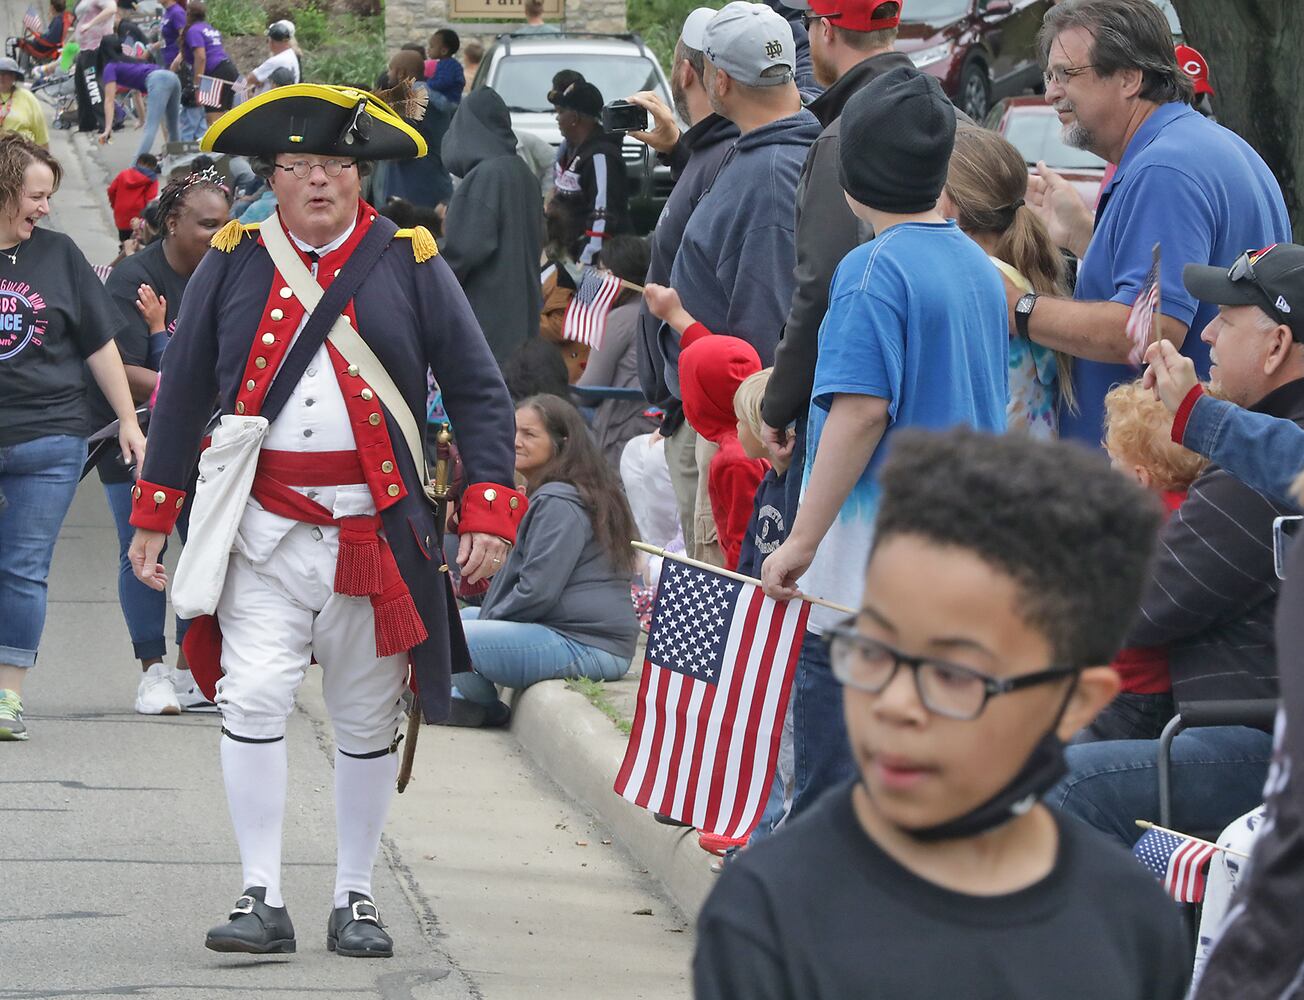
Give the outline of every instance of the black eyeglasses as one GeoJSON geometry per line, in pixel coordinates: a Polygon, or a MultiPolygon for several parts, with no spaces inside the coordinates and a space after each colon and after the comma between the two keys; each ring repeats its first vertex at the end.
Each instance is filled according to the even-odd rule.
{"type": "Polygon", "coordinates": [[[1253,285],[1261,300],[1260,306],[1281,324],[1291,326],[1290,319],[1276,306],[1273,295],[1255,272],[1255,263],[1264,257],[1275,248],[1276,243],[1266,249],[1255,251],[1246,251],[1228,268],[1228,279],[1233,282],[1247,282],[1253,285]]]}
{"type": "Polygon", "coordinates": [[[842,13],[838,12],[826,14],[817,14],[813,12],[808,12],[801,15],[801,21],[806,31],[809,32],[812,24],[820,20],[828,20],[833,21],[841,17],[842,13]]]}
{"type": "Polygon", "coordinates": [[[912,671],[916,690],[922,704],[933,714],[961,721],[971,721],[980,715],[991,698],[1077,674],[1077,668],[1056,667],[1008,678],[998,679],[963,666],[932,658],[910,656],[880,641],[861,635],[850,620],[826,631],[824,638],[829,647],[833,675],[844,685],[877,695],[887,688],[903,664],[912,671]]]}
{"type": "Polygon", "coordinates": [[[275,169],[294,174],[295,178],[304,179],[310,177],[314,168],[320,167],[325,175],[330,178],[339,177],[344,170],[355,166],[357,161],[339,160],[328,160],[320,162],[313,162],[298,160],[288,164],[274,164],[275,169]]]}

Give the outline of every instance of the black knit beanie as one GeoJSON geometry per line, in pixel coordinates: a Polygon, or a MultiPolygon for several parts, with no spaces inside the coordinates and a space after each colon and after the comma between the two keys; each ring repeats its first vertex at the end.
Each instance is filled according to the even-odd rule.
{"type": "Polygon", "coordinates": [[[934,77],[911,67],[899,67],[873,80],[848,100],[842,113],[840,131],[840,178],[843,189],[856,201],[880,211],[902,214],[922,213],[934,207],[945,183],[956,130],[955,110],[934,77]]]}

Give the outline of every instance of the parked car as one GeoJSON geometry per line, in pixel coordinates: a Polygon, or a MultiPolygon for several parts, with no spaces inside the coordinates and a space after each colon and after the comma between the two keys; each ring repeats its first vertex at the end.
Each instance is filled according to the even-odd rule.
{"type": "Polygon", "coordinates": [[[1072,183],[1087,205],[1095,207],[1107,166],[1106,161],[1090,152],[1067,145],[1062,139],[1060,122],[1053,108],[1039,95],[1003,99],[993,107],[984,124],[1003,136],[1020,151],[1031,172],[1038,161],[1043,161],[1072,183]]]}
{"type": "MultiPolygon", "coordinates": [[[[656,58],[637,35],[579,35],[555,34],[532,36],[501,35],[489,49],[474,80],[473,88],[492,87],[509,107],[514,131],[531,133],[547,141],[555,150],[562,143],[552,107],[546,99],[554,74],[566,68],[579,72],[601,92],[605,101],[622,99],[643,89],[657,92],[669,106],[673,104],[667,79],[656,58]]],[[[639,231],[651,229],[673,185],[668,167],[658,164],[650,148],[626,136],[622,147],[629,185],[631,214],[639,231]]]]}
{"type": "Polygon", "coordinates": [[[909,55],[916,67],[938,78],[950,99],[975,121],[983,121],[995,99],[1043,88],[1042,70],[1037,59],[1036,36],[1052,0],[908,0],[903,6],[897,49],[909,55]]]}

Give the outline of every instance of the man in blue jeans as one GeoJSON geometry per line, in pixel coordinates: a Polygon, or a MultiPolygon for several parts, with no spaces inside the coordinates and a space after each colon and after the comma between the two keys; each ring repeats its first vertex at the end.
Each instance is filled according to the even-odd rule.
{"type": "MultiPolygon", "coordinates": [[[[1273,520],[1289,510],[1236,479],[1222,467],[1211,464],[1164,529],[1157,559],[1127,645],[1167,645],[1177,705],[1218,700],[1272,699],[1277,696],[1277,662],[1273,629],[1278,587],[1273,556],[1273,520]]],[[[1242,255],[1228,268],[1188,265],[1183,273],[1187,292],[1219,310],[1201,335],[1211,352],[1213,385],[1228,404],[1304,426],[1304,247],[1282,244],[1242,255]]],[[[1173,823],[1181,831],[1216,832],[1261,801],[1272,741],[1268,733],[1242,726],[1186,730],[1173,741],[1173,823]]],[[[1069,747],[1069,775],[1049,794],[1050,803],[1131,844],[1140,835],[1135,819],[1154,819],[1157,805],[1157,742],[1124,740],[1069,747]]],[[[1189,414],[1203,394],[1191,388],[1177,409],[1172,437],[1181,442],[1189,414]]],[[[1151,348],[1156,359],[1170,352],[1151,348]]]]}

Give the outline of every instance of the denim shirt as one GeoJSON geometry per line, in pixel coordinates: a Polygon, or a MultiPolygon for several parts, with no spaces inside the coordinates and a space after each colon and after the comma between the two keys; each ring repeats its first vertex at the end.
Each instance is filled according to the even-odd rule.
{"type": "Polygon", "coordinates": [[[1304,428],[1291,420],[1243,408],[1230,402],[1204,395],[1199,397],[1190,411],[1182,436],[1183,446],[1208,458],[1248,485],[1277,502],[1295,509],[1301,508],[1291,493],[1291,484],[1304,468],[1304,428]]]}

